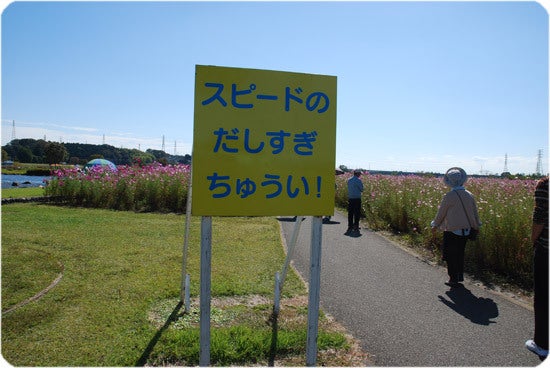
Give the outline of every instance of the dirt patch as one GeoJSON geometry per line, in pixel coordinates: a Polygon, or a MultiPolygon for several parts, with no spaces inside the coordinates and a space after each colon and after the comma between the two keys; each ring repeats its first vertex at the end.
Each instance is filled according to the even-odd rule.
{"type": "MultiPolygon", "coordinates": [[[[273,322],[273,300],[260,295],[230,297],[212,298],[211,303],[211,327],[225,327],[242,324],[264,326],[273,322]]],[[[321,311],[318,329],[338,333],[345,337],[347,344],[347,348],[318,351],[317,366],[373,366],[369,355],[362,351],[359,342],[341,325],[333,318],[321,311]]],[[[292,298],[283,298],[280,303],[280,311],[277,321],[278,328],[307,328],[307,318],[308,296],[299,296],[292,298]]],[[[198,298],[193,298],[188,313],[184,313],[182,308],[170,325],[170,329],[198,328],[200,324],[200,302],[198,298]]],[[[149,320],[157,329],[162,327],[179,302],[178,298],[174,298],[157,303],[149,312],[149,320]]],[[[305,355],[280,358],[274,363],[278,366],[305,366],[305,355]]]]}

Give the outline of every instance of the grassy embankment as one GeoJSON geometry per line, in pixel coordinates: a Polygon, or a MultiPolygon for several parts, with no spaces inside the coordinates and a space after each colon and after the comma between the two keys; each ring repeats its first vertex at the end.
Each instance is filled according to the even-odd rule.
{"type": "Polygon", "coordinates": [[[44,188],[34,187],[27,188],[10,188],[1,190],[1,198],[24,198],[39,197],[44,196],[45,192],[44,188]]]}
{"type": "Polygon", "coordinates": [[[53,167],[48,164],[44,164],[22,163],[16,162],[12,165],[6,166],[2,166],[1,173],[9,175],[32,175],[33,171],[37,174],[44,175],[48,175],[51,169],[56,168],[70,168],[74,165],[54,165],[53,167]]]}

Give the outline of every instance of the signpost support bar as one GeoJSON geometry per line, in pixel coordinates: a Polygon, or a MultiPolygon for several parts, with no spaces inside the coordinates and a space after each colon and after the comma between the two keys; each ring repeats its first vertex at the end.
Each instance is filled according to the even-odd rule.
{"type": "Polygon", "coordinates": [[[278,316],[280,309],[280,297],[281,291],[280,276],[279,272],[276,272],[275,276],[275,280],[274,301],[274,314],[278,316]]]}
{"type": "Polygon", "coordinates": [[[186,274],[185,279],[185,297],[184,295],[185,301],[185,313],[189,313],[190,307],[190,275],[188,274],[186,274]]]}
{"type": "Polygon", "coordinates": [[[321,256],[322,240],[322,216],[314,216],[312,219],[311,246],[310,259],[310,274],[309,291],[308,314],[307,347],[306,345],[306,366],[316,366],[317,352],[318,323],[319,317],[320,287],[321,256]]]}
{"type": "Polygon", "coordinates": [[[290,243],[288,246],[287,253],[281,276],[280,283],[281,291],[284,284],[287,274],[289,265],[292,258],[297,239],[300,229],[301,224],[304,219],[304,216],[297,216],[290,243]]]}
{"type": "MultiPolygon", "coordinates": [[[[185,284],[185,280],[187,273],[186,267],[187,267],[188,248],[191,216],[192,190],[192,179],[191,181],[192,173],[189,180],[189,185],[187,195],[186,211],[185,226],[184,241],[182,261],[181,282],[180,301],[185,302],[185,312],[188,313],[190,306],[186,299],[185,301],[185,295],[189,291],[185,288],[189,288],[187,284],[185,284]]],[[[192,171],[192,164],[191,166],[191,173],[192,171]]]]}
{"type": "Polygon", "coordinates": [[[201,222],[201,247],[200,270],[200,354],[199,365],[202,367],[210,365],[210,323],[211,301],[211,254],[212,232],[212,217],[208,216],[203,216],[201,222]]]}

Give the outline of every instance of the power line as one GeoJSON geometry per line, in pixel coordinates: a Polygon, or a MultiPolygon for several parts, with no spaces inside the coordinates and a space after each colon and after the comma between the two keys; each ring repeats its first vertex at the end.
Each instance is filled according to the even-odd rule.
{"type": "MultiPolygon", "coordinates": [[[[70,132],[75,129],[67,124],[59,124],[47,122],[27,121],[18,120],[16,129],[14,119],[5,118],[1,119],[3,128],[11,129],[11,140],[17,139],[17,136],[21,134],[21,127],[23,126],[24,130],[28,127],[38,127],[48,132],[48,136],[58,134],[60,131],[71,136],[68,140],[66,135],[60,136],[59,141],[77,142],[84,142],[88,145],[88,135],[84,137],[79,137],[81,132],[71,133],[66,132],[67,128],[70,132]]],[[[162,143],[155,138],[147,137],[144,138],[138,137],[134,139],[124,139],[124,146],[128,145],[133,146],[138,146],[141,151],[141,145],[151,149],[158,149],[160,144],[162,150],[166,152],[166,140],[174,139],[163,135],[162,143]]],[[[117,136],[108,136],[104,133],[95,134],[91,133],[97,138],[97,144],[106,144],[119,145],[119,140],[117,136]]],[[[41,133],[40,138],[33,135],[35,134],[28,134],[25,130],[23,138],[42,139],[46,140],[46,133],[41,133]]],[[[86,130],[95,131],[98,129],[84,127],[86,130]]],[[[7,133],[4,138],[10,137],[7,133]]],[[[179,149],[182,150],[181,143],[179,149]]],[[[178,148],[176,145],[176,155],[178,148]]],[[[185,144],[183,149],[188,145],[185,144]]]]}

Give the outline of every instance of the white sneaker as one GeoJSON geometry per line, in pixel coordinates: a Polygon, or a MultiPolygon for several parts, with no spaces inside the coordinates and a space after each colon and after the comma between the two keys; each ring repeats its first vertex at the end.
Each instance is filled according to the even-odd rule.
{"type": "Polygon", "coordinates": [[[547,357],[548,353],[548,350],[543,349],[537,345],[534,341],[535,340],[527,340],[525,344],[526,348],[536,354],[540,357],[547,357]]]}

